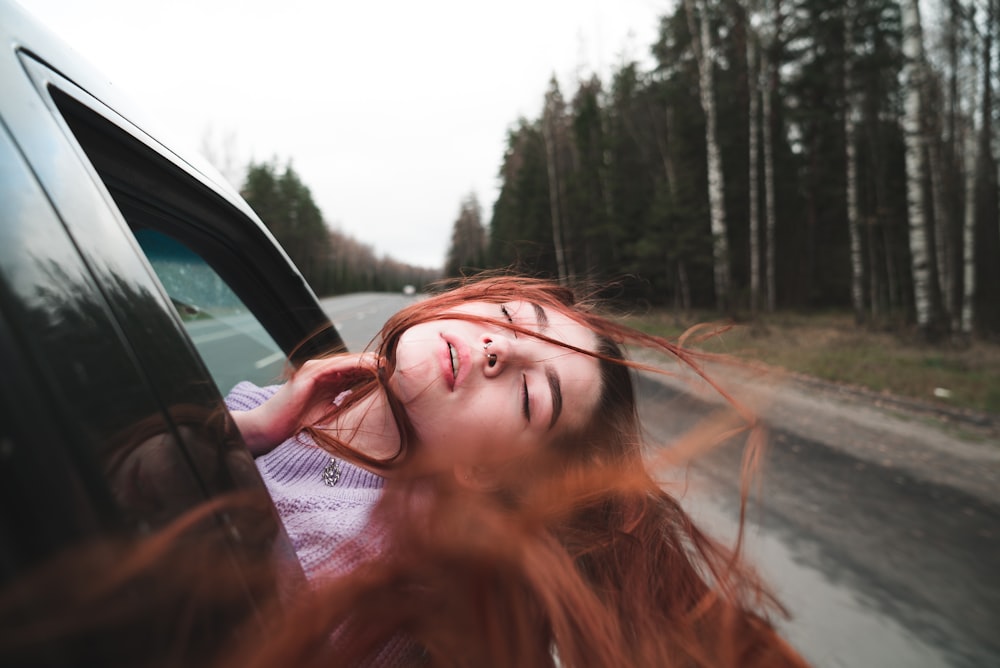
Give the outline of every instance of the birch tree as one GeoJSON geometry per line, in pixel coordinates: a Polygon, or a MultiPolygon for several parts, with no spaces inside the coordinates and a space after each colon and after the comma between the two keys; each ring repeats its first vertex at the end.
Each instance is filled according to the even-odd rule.
{"type": "Polygon", "coordinates": [[[748,171],[750,258],[750,289],[752,313],[758,314],[761,298],[760,273],[760,232],[758,166],[759,110],[759,88],[758,83],[759,71],[757,65],[757,38],[753,28],[755,13],[751,8],[749,23],[750,27],[747,42],[748,117],[749,134],[748,149],[748,171]]]}
{"type": "MultiPolygon", "coordinates": [[[[961,332],[968,336],[973,330],[975,282],[975,268],[974,247],[976,212],[975,203],[977,152],[977,131],[975,119],[975,101],[973,103],[963,125],[963,143],[965,182],[964,199],[965,197],[962,243],[963,290],[961,312],[961,332]]],[[[972,96],[974,101],[976,88],[976,61],[974,57],[970,68],[972,96]]]]}
{"type": "Polygon", "coordinates": [[[701,105],[706,119],[705,140],[706,144],[708,189],[711,229],[713,240],[713,262],[716,300],[717,307],[724,310],[729,308],[730,268],[729,262],[728,231],[725,210],[722,160],[718,142],[716,106],[714,96],[714,76],[715,58],[708,12],[703,0],[699,0],[695,9],[696,0],[684,0],[691,36],[692,44],[699,73],[699,92],[701,105]]]}
{"type": "Polygon", "coordinates": [[[945,131],[943,145],[946,178],[943,184],[947,194],[947,201],[942,203],[947,215],[946,256],[943,265],[947,273],[943,275],[942,285],[944,292],[945,309],[951,320],[951,332],[962,332],[964,225],[964,179],[963,144],[964,138],[961,119],[962,107],[962,97],[960,87],[961,68],[960,49],[963,33],[964,11],[960,0],[948,0],[948,14],[944,35],[947,70],[945,93],[945,131]]]}
{"type": "Polygon", "coordinates": [[[853,67],[851,56],[855,49],[854,38],[854,1],[846,0],[843,6],[845,63],[843,67],[845,104],[844,117],[847,216],[850,243],[851,277],[851,297],[856,320],[860,322],[864,320],[863,270],[857,187],[856,122],[856,106],[854,86],[852,73],[853,67]]]}
{"type": "Polygon", "coordinates": [[[924,191],[926,140],[924,128],[924,88],[926,76],[923,37],[918,0],[905,0],[902,4],[903,53],[906,61],[903,72],[905,90],[903,127],[904,131],[911,268],[917,324],[924,334],[933,336],[939,324],[937,288],[933,280],[936,275],[929,245],[934,237],[928,234],[924,191]]]}

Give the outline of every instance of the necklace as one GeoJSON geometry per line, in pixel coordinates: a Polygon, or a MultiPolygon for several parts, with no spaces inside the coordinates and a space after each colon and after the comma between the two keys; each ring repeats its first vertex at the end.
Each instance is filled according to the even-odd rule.
{"type": "MultiPolygon", "coordinates": [[[[336,458],[331,457],[329,462],[322,471],[322,479],[325,485],[331,487],[338,484],[341,474],[340,462],[336,458]]],[[[333,401],[336,406],[340,407],[343,401],[353,392],[349,389],[340,393],[333,401]]]]}
{"type": "Polygon", "coordinates": [[[336,458],[331,457],[329,462],[322,471],[322,479],[324,484],[331,487],[338,484],[341,474],[340,463],[336,458]]]}

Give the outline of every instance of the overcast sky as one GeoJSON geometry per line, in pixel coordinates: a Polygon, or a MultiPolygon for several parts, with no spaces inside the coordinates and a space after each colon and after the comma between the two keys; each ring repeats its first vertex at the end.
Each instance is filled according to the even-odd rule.
{"type": "Polygon", "coordinates": [[[288,159],[310,190],[329,224],[399,260],[427,267],[442,265],[462,197],[475,191],[488,223],[508,128],[520,117],[538,118],[550,75],[556,74],[567,99],[575,92],[577,80],[596,71],[605,83],[624,57],[648,64],[660,16],[673,4],[671,0],[440,0],[375,2],[326,0],[173,0],[155,3],[138,0],[19,0],[183,143],[196,150],[211,144],[221,156],[228,136],[232,145],[227,154],[241,167],[251,160],[288,159]]]}

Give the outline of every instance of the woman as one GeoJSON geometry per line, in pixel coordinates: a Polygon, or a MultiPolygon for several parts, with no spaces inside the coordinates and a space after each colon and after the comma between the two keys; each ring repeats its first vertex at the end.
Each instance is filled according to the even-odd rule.
{"type": "Polygon", "coordinates": [[[647,472],[630,368],[643,366],[624,360],[620,344],[639,344],[672,354],[697,370],[691,354],[662,339],[639,333],[600,317],[557,284],[521,278],[497,277],[467,283],[404,309],[385,324],[377,353],[312,360],[279,389],[238,385],[227,400],[240,431],[253,452],[306,571],[317,586],[289,611],[282,626],[263,643],[234,654],[233,665],[335,661],[342,666],[360,662],[492,665],[802,665],[801,659],[775,634],[765,614],[778,607],[737,556],[707,538],[647,472]]]}

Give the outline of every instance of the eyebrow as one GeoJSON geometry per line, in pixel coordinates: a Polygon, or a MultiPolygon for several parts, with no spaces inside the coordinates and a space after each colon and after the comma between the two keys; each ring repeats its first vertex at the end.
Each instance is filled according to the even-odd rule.
{"type": "MultiPolygon", "coordinates": [[[[545,372],[550,390],[552,401],[552,413],[548,429],[551,430],[557,421],[562,411],[563,401],[560,378],[554,368],[550,365],[546,365],[545,372]]],[[[532,306],[535,312],[539,333],[543,332],[548,329],[549,323],[547,314],[542,306],[536,303],[532,302],[532,306]]]]}
{"type": "Polygon", "coordinates": [[[531,304],[535,312],[539,332],[544,332],[548,327],[549,322],[547,314],[542,306],[533,302],[531,304]]]}

